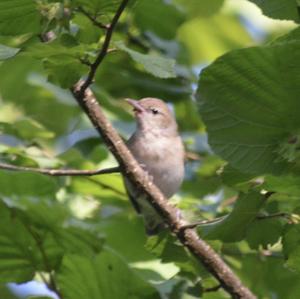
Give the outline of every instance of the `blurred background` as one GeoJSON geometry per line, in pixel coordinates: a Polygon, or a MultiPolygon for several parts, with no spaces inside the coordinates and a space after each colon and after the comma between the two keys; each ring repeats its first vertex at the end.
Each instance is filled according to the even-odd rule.
{"type": "MultiPolygon", "coordinates": [[[[189,157],[186,168],[186,177],[181,192],[172,199],[185,213],[185,216],[192,221],[196,219],[208,219],[224,215],[229,212],[236,197],[236,192],[222,182],[217,172],[224,165],[223,161],[212,152],[208,144],[205,129],[195,103],[194,94],[197,88],[198,77],[202,69],[220,56],[231,50],[265,44],[297,27],[292,21],[284,21],[271,19],[263,15],[257,6],[245,0],[219,0],[201,1],[206,3],[198,9],[186,5],[184,0],[164,1],[173,8],[163,8],[151,1],[145,1],[132,7],[130,12],[122,18],[114,39],[126,41],[130,48],[143,53],[150,51],[160,53],[176,60],[176,79],[160,79],[148,74],[125,53],[118,51],[109,54],[97,74],[94,90],[107,115],[124,138],[128,138],[134,129],[134,121],[129,107],[124,103],[123,98],[129,97],[138,99],[149,96],[163,99],[169,103],[176,115],[189,157]],[[188,17],[181,17],[182,10],[188,17]]],[[[68,90],[54,85],[50,75],[45,73],[41,61],[31,57],[25,53],[0,63],[0,154],[1,160],[12,164],[37,167],[93,169],[109,167],[117,164],[75,102],[68,90]]],[[[107,244],[118,251],[132,265],[141,271],[144,276],[159,284],[162,279],[169,279],[180,270],[172,263],[161,263],[143,247],[146,241],[141,220],[136,216],[127,199],[120,176],[116,174],[89,178],[61,178],[56,180],[58,186],[56,196],[59,202],[67,203],[73,214],[79,219],[87,219],[97,226],[98,231],[105,236],[107,244]],[[118,233],[122,227],[122,239],[118,233]]],[[[56,298],[41,282],[40,277],[36,277],[36,281],[24,284],[3,284],[0,289],[0,299],[26,298],[30,295],[46,295],[56,298]]],[[[94,29],[84,16],[76,15],[70,28],[81,42],[87,44],[101,38],[101,33],[94,29]]],[[[26,35],[11,38],[2,36],[0,31],[0,41],[13,46],[17,46],[30,41],[26,35]]],[[[6,176],[1,176],[1,186],[19,183],[6,176]]]]}

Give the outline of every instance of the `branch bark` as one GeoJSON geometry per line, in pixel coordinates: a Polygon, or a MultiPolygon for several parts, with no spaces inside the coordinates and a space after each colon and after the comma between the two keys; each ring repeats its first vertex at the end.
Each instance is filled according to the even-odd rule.
{"type": "Polygon", "coordinates": [[[74,96],[93,124],[95,128],[100,134],[108,147],[120,165],[121,172],[135,185],[148,195],[150,202],[159,214],[164,218],[170,229],[177,237],[184,246],[190,250],[202,263],[207,269],[220,283],[222,287],[232,295],[232,298],[243,298],[252,299],[256,298],[242,283],[240,280],[213,249],[204,241],[199,237],[194,229],[186,228],[186,224],[179,216],[181,211],[169,204],[160,191],[148,178],[147,174],[143,170],[136,161],[116,131],[111,124],[106,118],[94,95],[90,89],[86,89],[84,95],[80,92],[82,84],[80,81],[73,89],[74,96]]]}
{"type": "Polygon", "coordinates": [[[149,180],[147,175],[136,161],[116,131],[112,126],[105,116],[94,95],[89,88],[94,79],[97,69],[105,57],[107,52],[114,29],[129,0],[123,0],[120,5],[112,21],[107,30],[103,45],[95,61],[91,66],[90,71],[86,80],[78,82],[71,90],[75,98],[92,123],[103,139],[109,149],[119,163],[121,171],[136,187],[141,189],[147,196],[149,201],[156,210],[165,220],[173,234],[175,234],[180,241],[206,268],[219,282],[222,287],[234,298],[241,298],[252,299],[256,298],[249,289],[244,286],[240,280],[213,249],[204,241],[200,239],[195,230],[190,228],[185,227],[186,223],[179,217],[180,211],[176,208],[168,203],[167,199],[162,194],[158,188],[149,180]]]}

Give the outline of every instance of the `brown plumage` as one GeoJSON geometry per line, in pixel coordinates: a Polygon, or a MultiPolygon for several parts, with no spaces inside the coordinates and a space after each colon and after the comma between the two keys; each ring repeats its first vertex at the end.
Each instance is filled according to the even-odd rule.
{"type": "MultiPolygon", "coordinates": [[[[147,172],[155,184],[168,199],[179,190],[184,176],[184,150],[181,139],[177,130],[177,125],[174,116],[165,103],[161,100],[153,98],[145,98],[139,101],[127,99],[128,103],[132,105],[134,109],[137,126],[136,130],[129,140],[127,144],[130,150],[136,159],[147,172]]],[[[138,213],[142,214],[145,220],[146,230],[148,234],[156,234],[163,225],[163,221],[142,195],[125,179],[125,184],[129,195],[138,213]]]]}

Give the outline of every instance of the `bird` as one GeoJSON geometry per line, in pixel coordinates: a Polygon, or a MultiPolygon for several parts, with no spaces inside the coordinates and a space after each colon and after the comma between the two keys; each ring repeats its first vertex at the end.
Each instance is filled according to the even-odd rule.
{"type": "MultiPolygon", "coordinates": [[[[128,147],[134,157],[147,174],[152,181],[168,199],[178,191],[182,183],[184,176],[184,148],[182,140],[178,132],[178,127],[174,116],[166,103],[160,99],[148,97],[140,100],[126,99],[127,103],[133,107],[134,114],[136,122],[136,129],[127,142],[128,147]]],[[[147,236],[155,235],[165,228],[164,221],[147,200],[145,195],[131,184],[125,176],[124,181],[126,190],[133,205],[138,214],[143,215],[147,236]]]]}

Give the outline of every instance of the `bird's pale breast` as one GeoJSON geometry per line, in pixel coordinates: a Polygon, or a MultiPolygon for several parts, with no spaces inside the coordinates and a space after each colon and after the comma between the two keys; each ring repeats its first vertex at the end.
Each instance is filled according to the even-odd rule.
{"type": "Polygon", "coordinates": [[[129,148],[137,160],[145,169],[153,179],[154,183],[163,193],[168,198],[170,197],[177,192],[182,182],[184,174],[184,152],[181,140],[179,136],[165,137],[156,138],[158,137],[150,132],[149,133],[137,136],[132,136],[131,140],[128,143],[129,148]]]}

